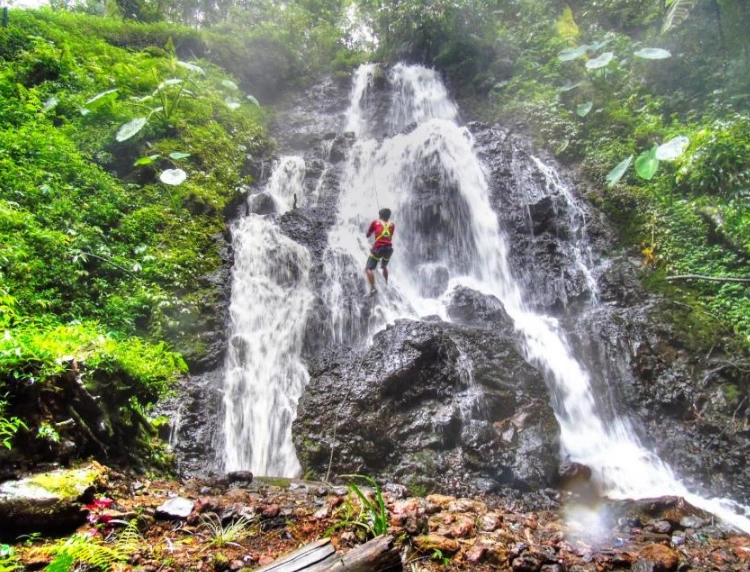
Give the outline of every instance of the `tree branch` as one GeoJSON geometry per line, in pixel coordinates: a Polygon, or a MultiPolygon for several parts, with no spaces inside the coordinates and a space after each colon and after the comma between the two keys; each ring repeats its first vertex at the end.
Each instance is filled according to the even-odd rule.
{"type": "Polygon", "coordinates": [[[696,279],[709,281],[722,282],[750,283],[750,278],[719,277],[715,277],[692,274],[686,275],[679,275],[667,277],[666,278],[667,281],[683,280],[696,279]]]}

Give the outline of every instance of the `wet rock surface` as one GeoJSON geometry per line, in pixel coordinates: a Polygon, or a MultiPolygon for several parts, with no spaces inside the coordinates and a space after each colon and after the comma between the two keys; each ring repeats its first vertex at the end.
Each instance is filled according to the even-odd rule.
{"type": "Polygon", "coordinates": [[[331,474],[364,472],[383,479],[393,479],[417,489],[452,491],[486,490],[511,485],[524,490],[543,488],[551,483],[557,466],[558,430],[540,374],[523,360],[507,331],[486,332],[438,322],[427,323],[403,320],[376,335],[372,347],[360,356],[346,352],[332,353],[312,366],[310,384],[301,400],[293,430],[298,456],[306,470],[325,477],[333,448],[331,474]]]}
{"type": "MultiPolygon", "coordinates": [[[[629,418],[643,443],[664,458],[694,491],[750,501],[750,430],[745,422],[750,414],[748,369],[724,348],[702,347],[699,340],[687,340],[684,330],[669,324],[683,320],[689,311],[646,292],[640,284],[644,273],[638,253],[620,253],[603,216],[581,197],[586,183],[532,146],[529,139],[514,126],[469,123],[478,153],[486,169],[491,201],[508,240],[511,269],[523,289],[526,304],[555,319],[587,371],[604,416],[619,415],[629,418]],[[588,276],[581,261],[591,268],[588,276]]],[[[518,393],[498,420],[492,383],[502,383],[503,372],[513,370],[518,354],[508,358],[510,366],[484,349],[464,352],[479,377],[499,377],[489,384],[475,383],[488,405],[481,414],[479,399],[460,415],[440,399],[465,399],[470,390],[461,382],[449,352],[439,355],[455,382],[435,382],[434,395],[414,392],[411,402],[384,391],[383,357],[372,347],[361,374],[371,386],[356,405],[348,403],[341,408],[339,430],[351,430],[356,439],[350,444],[338,433],[334,451],[347,451],[338,469],[407,477],[411,471],[433,473],[448,467],[451,476],[440,477],[447,485],[468,473],[461,485],[476,491],[493,490],[500,482],[542,486],[555,476],[557,462],[543,461],[537,470],[544,478],[524,476],[512,457],[557,438],[557,428],[551,428],[549,440],[539,434],[526,444],[514,433],[516,425],[553,398],[536,377],[531,393],[518,393]],[[402,421],[388,433],[377,428],[394,415],[402,421]],[[385,433],[383,455],[373,452],[385,433]],[[485,458],[498,463],[495,469],[482,464],[485,458]],[[395,446],[396,435],[406,443],[403,448],[395,446]],[[510,444],[501,435],[512,435],[510,444]]],[[[300,419],[294,427],[297,450],[318,474],[326,473],[333,416],[360,364],[361,352],[334,347],[330,310],[324,302],[325,278],[318,269],[327,255],[327,232],[335,220],[343,169],[355,139],[342,131],[350,84],[326,80],[285,102],[274,127],[279,141],[278,155],[293,154],[305,158],[304,196],[300,196],[298,208],[276,218],[283,233],[310,249],[315,270],[310,274],[316,296],[308,318],[303,354],[311,370],[310,395],[303,398],[300,419]]],[[[447,315],[463,330],[424,321],[439,348],[441,336],[448,336],[457,348],[488,346],[492,335],[500,337],[499,348],[517,347],[505,311],[496,299],[461,288],[452,293],[447,315]]],[[[197,392],[188,427],[183,429],[176,445],[187,475],[206,470],[188,460],[214,450],[215,442],[205,427],[217,414],[217,406],[201,407],[202,401],[220,388],[221,370],[216,370],[213,389],[197,392]]],[[[377,305],[358,303],[365,289],[361,266],[350,268],[339,334],[349,348],[361,348],[377,305]]],[[[412,222],[428,229],[441,200],[455,200],[455,188],[443,181],[428,156],[415,180],[420,216],[412,222]]],[[[425,295],[440,296],[448,291],[447,269],[437,265],[424,275],[425,295]]],[[[370,112],[383,119],[390,104],[382,80],[370,95],[370,112]]],[[[260,175],[254,193],[270,173],[270,161],[248,161],[247,168],[260,175]]],[[[406,351],[395,345],[384,356],[399,355],[406,351]]],[[[385,135],[388,128],[382,120],[377,137],[385,135]]],[[[518,370],[534,369],[523,363],[518,370]]]]}

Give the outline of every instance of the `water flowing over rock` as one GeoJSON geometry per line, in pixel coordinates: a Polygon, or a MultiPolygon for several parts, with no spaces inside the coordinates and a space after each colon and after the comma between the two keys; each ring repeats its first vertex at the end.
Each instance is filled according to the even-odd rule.
{"type": "MultiPolygon", "coordinates": [[[[301,95],[279,119],[280,154],[267,181],[251,191],[245,215],[233,225],[234,266],[229,345],[222,385],[221,427],[216,445],[220,466],[262,474],[297,475],[306,469],[326,474],[332,441],[335,449],[331,472],[356,471],[401,480],[424,476],[425,485],[479,491],[508,484],[521,488],[545,487],[556,478],[559,457],[589,468],[595,489],[615,497],[683,495],[693,503],[750,530],[743,507],[692,495],[664,458],[701,480],[709,493],[730,493],[733,485],[748,482],[742,453],[728,457],[739,473],[709,478],[710,453],[664,451],[658,440],[664,435],[675,449],[688,445],[679,435],[692,404],[686,389],[671,394],[662,380],[650,395],[650,382],[682,376],[689,361],[658,356],[672,333],[652,328],[658,304],[638,288],[635,268],[627,258],[605,256],[613,242],[600,215],[574,194],[572,185],[550,159],[538,154],[524,137],[501,125],[458,124],[458,112],[435,71],[400,64],[386,69],[369,63],[356,71],[351,89],[327,80],[301,95]],[[382,205],[392,209],[396,226],[390,285],[378,277],[376,298],[367,299],[363,268],[370,247],[363,232],[382,205]],[[647,413],[643,405],[661,399],[663,408],[647,413]],[[659,426],[660,414],[671,415],[672,427],[659,426]]],[[[708,406],[726,410],[715,397],[708,406]]],[[[731,374],[729,367],[708,380],[731,374]]],[[[721,443],[717,435],[700,443],[721,443]]]]}
{"type": "Polygon", "coordinates": [[[492,332],[467,329],[440,322],[398,321],[375,336],[372,346],[360,357],[344,351],[325,357],[312,368],[310,384],[301,401],[294,429],[296,449],[303,465],[318,476],[365,472],[383,480],[394,480],[430,490],[437,489],[452,491],[485,489],[509,485],[528,491],[551,485],[558,462],[558,430],[541,375],[527,364],[516,348],[511,327],[492,332]]]}

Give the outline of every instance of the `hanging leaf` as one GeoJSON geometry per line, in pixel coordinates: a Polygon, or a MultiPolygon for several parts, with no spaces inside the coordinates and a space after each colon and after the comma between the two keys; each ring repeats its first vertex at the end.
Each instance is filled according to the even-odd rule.
{"type": "Polygon", "coordinates": [[[569,48],[565,49],[558,53],[558,58],[562,61],[570,61],[578,58],[582,56],[586,53],[589,48],[589,45],[583,45],[576,48],[569,48]]]}
{"type": "Polygon", "coordinates": [[[635,168],[637,175],[644,179],[650,180],[658,170],[659,161],[656,156],[657,145],[654,145],[652,149],[645,151],[639,155],[635,162],[635,168]]]}
{"type": "Polygon", "coordinates": [[[589,114],[593,106],[593,102],[590,101],[585,103],[577,105],[576,112],[580,117],[584,117],[589,114]]]}
{"type": "Polygon", "coordinates": [[[134,164],[134,166],[139,166],[151,164],[157,159],[162,156],[159,154],[154,154],[156,155],[152,155],[138,159],[134,164]]]}
{"type": "Polygon", "coordinates": [[[612,60],[614,56],[613,52],[606,52],[595,58],[585,63],[587,69],[598,69],[603,67],[609,64],[612,60]]]}
{"type": "Polygon", "coordinates": [[[634,56],[640,58],[653,60],[666,59],[672,56],[670,51],[659,48],[643,48],[634,52],[634,56]]]}
{"type": "Polygon", "coordinates": [[[629,157],[621,162],[613,169],[609,172],[605,178],[610,188],[619,182],[631,164],[633,159],[633,155],[630,155],[629,157]]]}
{"type": "Polygon", "coordinates": [[[258,101],[255,97],[251,95],[247,95],[246,98],[254,105],[259,107],[260,105],[258,101]]]}
{"type": "Polygon", "coordinates": [[[238,109],[240,106],[240,102],[234,98],[230,97],[226,97],[224,101],[226,106],[231,109],[234,110],[238,109]]]}
{"type": "Polygon", "coordinates": [[[200,67],[194,64],[187,62],[181,61],[177,61],[177,65],[194,72],[198,73],[202,75],[205,75],[205,71],[200,67]]]}
{"type": "Polygon", "coordinates": [[[607,39],[595,43],[588,46],[589,47],[589,51],[595,52],[606,46],[612,42],[612,40],[611,39],[607,39]]]}
{"type": "Polygon", "coordinates": [[[698,0],[666,0],[665,4],[669,8],[663,24],[662,32],[666,32],[673,27],[678,25],[688,17],[698,0]]]}
{"type": "Polygon", "coordinates": [[[236,83],[230,80],[226,79],[221,82],[222,86],[232,90],[238,90],[239,88],[236,83]]]}
{"type": "Polygon", "coordinates": [[[138,117],[120,127],[116,135],[116,139],[119,143],[129,139],[138,133],[147,123],[148,119],[144,117],[138,117]]]}
{"type": "Polygon", "coordinates": [[[163,81],[158,85],[156,89],[153,93],[155,96],[158,92],[166,87],[177,85],[183,82],[183,80],[178,78],[172,78],[163,81]]]}
{"type": "Polygon", "coordinates": [[[685,136],[678,136],[657,147],[655,156],[659,161],[674,161],[683,154],[690,142],[689,138],[685,136]]]}
{"type": "Polygon", "coordinates": [[[583,82],[572,83],[569,81],[564,84],[564,85],[560,87],[560,92],[561,91],[565,92],[570,91],[580,86],[583,82]]]}
{"type": "Polygon", "coordinates": [[[178,160],[190,157],[191,155],[187,153],[181,152],[173,152],[169,154],[170,159],[178,160]]]}
{"type": "Polygon", "coordinates": [[[178,185],[185,181],[187,177],[187,175],[185,171],[181,169],[169,169],[164,171],[160,174],[159,179],[164,183],[170,185],[178,185]]]}
{"type": "Polygon", "coordinates": [[[116,99],[118,94],[118,89],[113,89],[102,92],[98,94],[86,101],[84,107],[91,111],[95,110],[103,105],[116,99]]]}

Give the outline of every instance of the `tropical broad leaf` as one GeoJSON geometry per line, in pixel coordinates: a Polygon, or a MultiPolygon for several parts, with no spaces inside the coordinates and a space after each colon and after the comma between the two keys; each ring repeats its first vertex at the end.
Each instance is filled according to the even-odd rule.
{"type": "Polygon", "coordinates": [[[173,152],[169,154],[170,159],[178,160],[190,157],[191,155],[187,153],[181,152],[173,152]]]}
{"type": "Polygon", "coordinates": [[[230,80],[226,79],[221,82],[221,83],[223,87],[233,90],[238,90],[239,88],[236,83],[230,80]]]}
{"type": "Polygon", "coordinates": [[[235,98],[231,97],[227,97],[224,101],[225,105],[229,108],[233,110],[234,110],[238,109],[241,105],[239,101],[235,98]]]}
{"type": "Polygon", "coordinates": [[[260,105],[258,101],[255,97],[251,95],[247,95],[246,98],[254,105],[259,107],[260,105]]]}
{"type": "Polygon", "coordinates": [[[690,12],[695,6],[699,0],[666,0],[665,4],[668,9],[662,28],[662,32],[666,32],[672,28],[678,25],[688,18],[690,12]]]}
{"type": "Polygon", "coordinates": [[[164,183],[170,185],[178,185],[185,181],[187,177],[187,175],[185,171],[181,169],[169,169],[164,171],[160,174],[159,179],[164,183]]]}
{"type": "Polygon", "coordinates": [[[560,91],[565,92],[570,91],[578,87],[584,83],[582,82],[573,83],[569,81],[564,84],[564,85],[560,87],[560,91]]]}
{"type": "Polygon", "coordinates": [[[661,145],[657,148],[655,156],[659,161],[673,161],[682,155],[689,144],[691,140],[686,136],[678,136],[661,145]]]}
{"type": "Polygon", "coordinates": [[[640,58],[653,60],[666,59],[672,56],[670,51],[659,48],[643,48],[634,52],[634,56],[640,58]]]}
{"type": "Polygon", "coordinates": [[[569,48],[565,49],[558,53],[558,58],[562,61],[570,61],[578,58],[582,56],[586,53],[589,48],[589,45],[583,45],[576,48],[569,48]]]}
{"type": "Polygon", "coordinates": [[[136,162],[135,160],[134,166],[139,166],[151,164],[157,159],[162,156],[159,154],[150,155],[150,156],[139,158],[136,162]]]}
{"type": "Polygon", "coordinates": [[[639,155],[635,162],[635,168],[637,175],[644,179],[650,180],[658,170],[659,161],[656,156],[656,153],[658,146],[654,145],[652,149],[645,151],[639,155]]]}
{"type": "Polygon", "coordinates": [[[138,133],[147,123],[148,119],[144,117],[138,117],[120,127],[116,135],[116,141],[121,142],[126,141],[138,133]]]}
{"type": "Polygon", "coordinates": [[[89,111],[93,111],[107,103],[113,101],[117,98],[118,94],[118,89],[112,89],[100,93],[87,100],[83,107],[89,111]]]}
{"type": "Polygon", "coordinates": [[[609,172],[605,178],[610,188],[619,182],[631,164],[633,159],[633,155],[630,155],[629,157],[621,162],[613,169],[609,172]]]}
{"type": "Polygon", "coordinates": [[[613,41],[610,39],[606,39],[589,45],[589,51],[595,52],[611,43],[613,41]]]}
{"type": "Polygon", "coordinates": [[[183,80],[178,78],[171,78],[161,82],[157,87],[153,94],[154,95],[165,88],[170,86],[177,85],[183,82],[183,80]]]}
{"type": "Polygon", "coordinates": [[[598,69],[606,66],[612,61],[614,56],[613,52],[606,52],[595,58],[585,63],[587,69],[598,69]]]}
{"type": "Polygon", "coordinates": [[[200,67],[196,65],[189,62],[177,61],[177,65],[189,70],[200,74],[205,76],[205,71],[200,67]]]}
{"type": "Polygon", "coordinates": [[[590,101],[585,103],[577,105],[576,112],[580,117],[584,117],[589,114],[593,106],[593,102],[590,101]]]}

